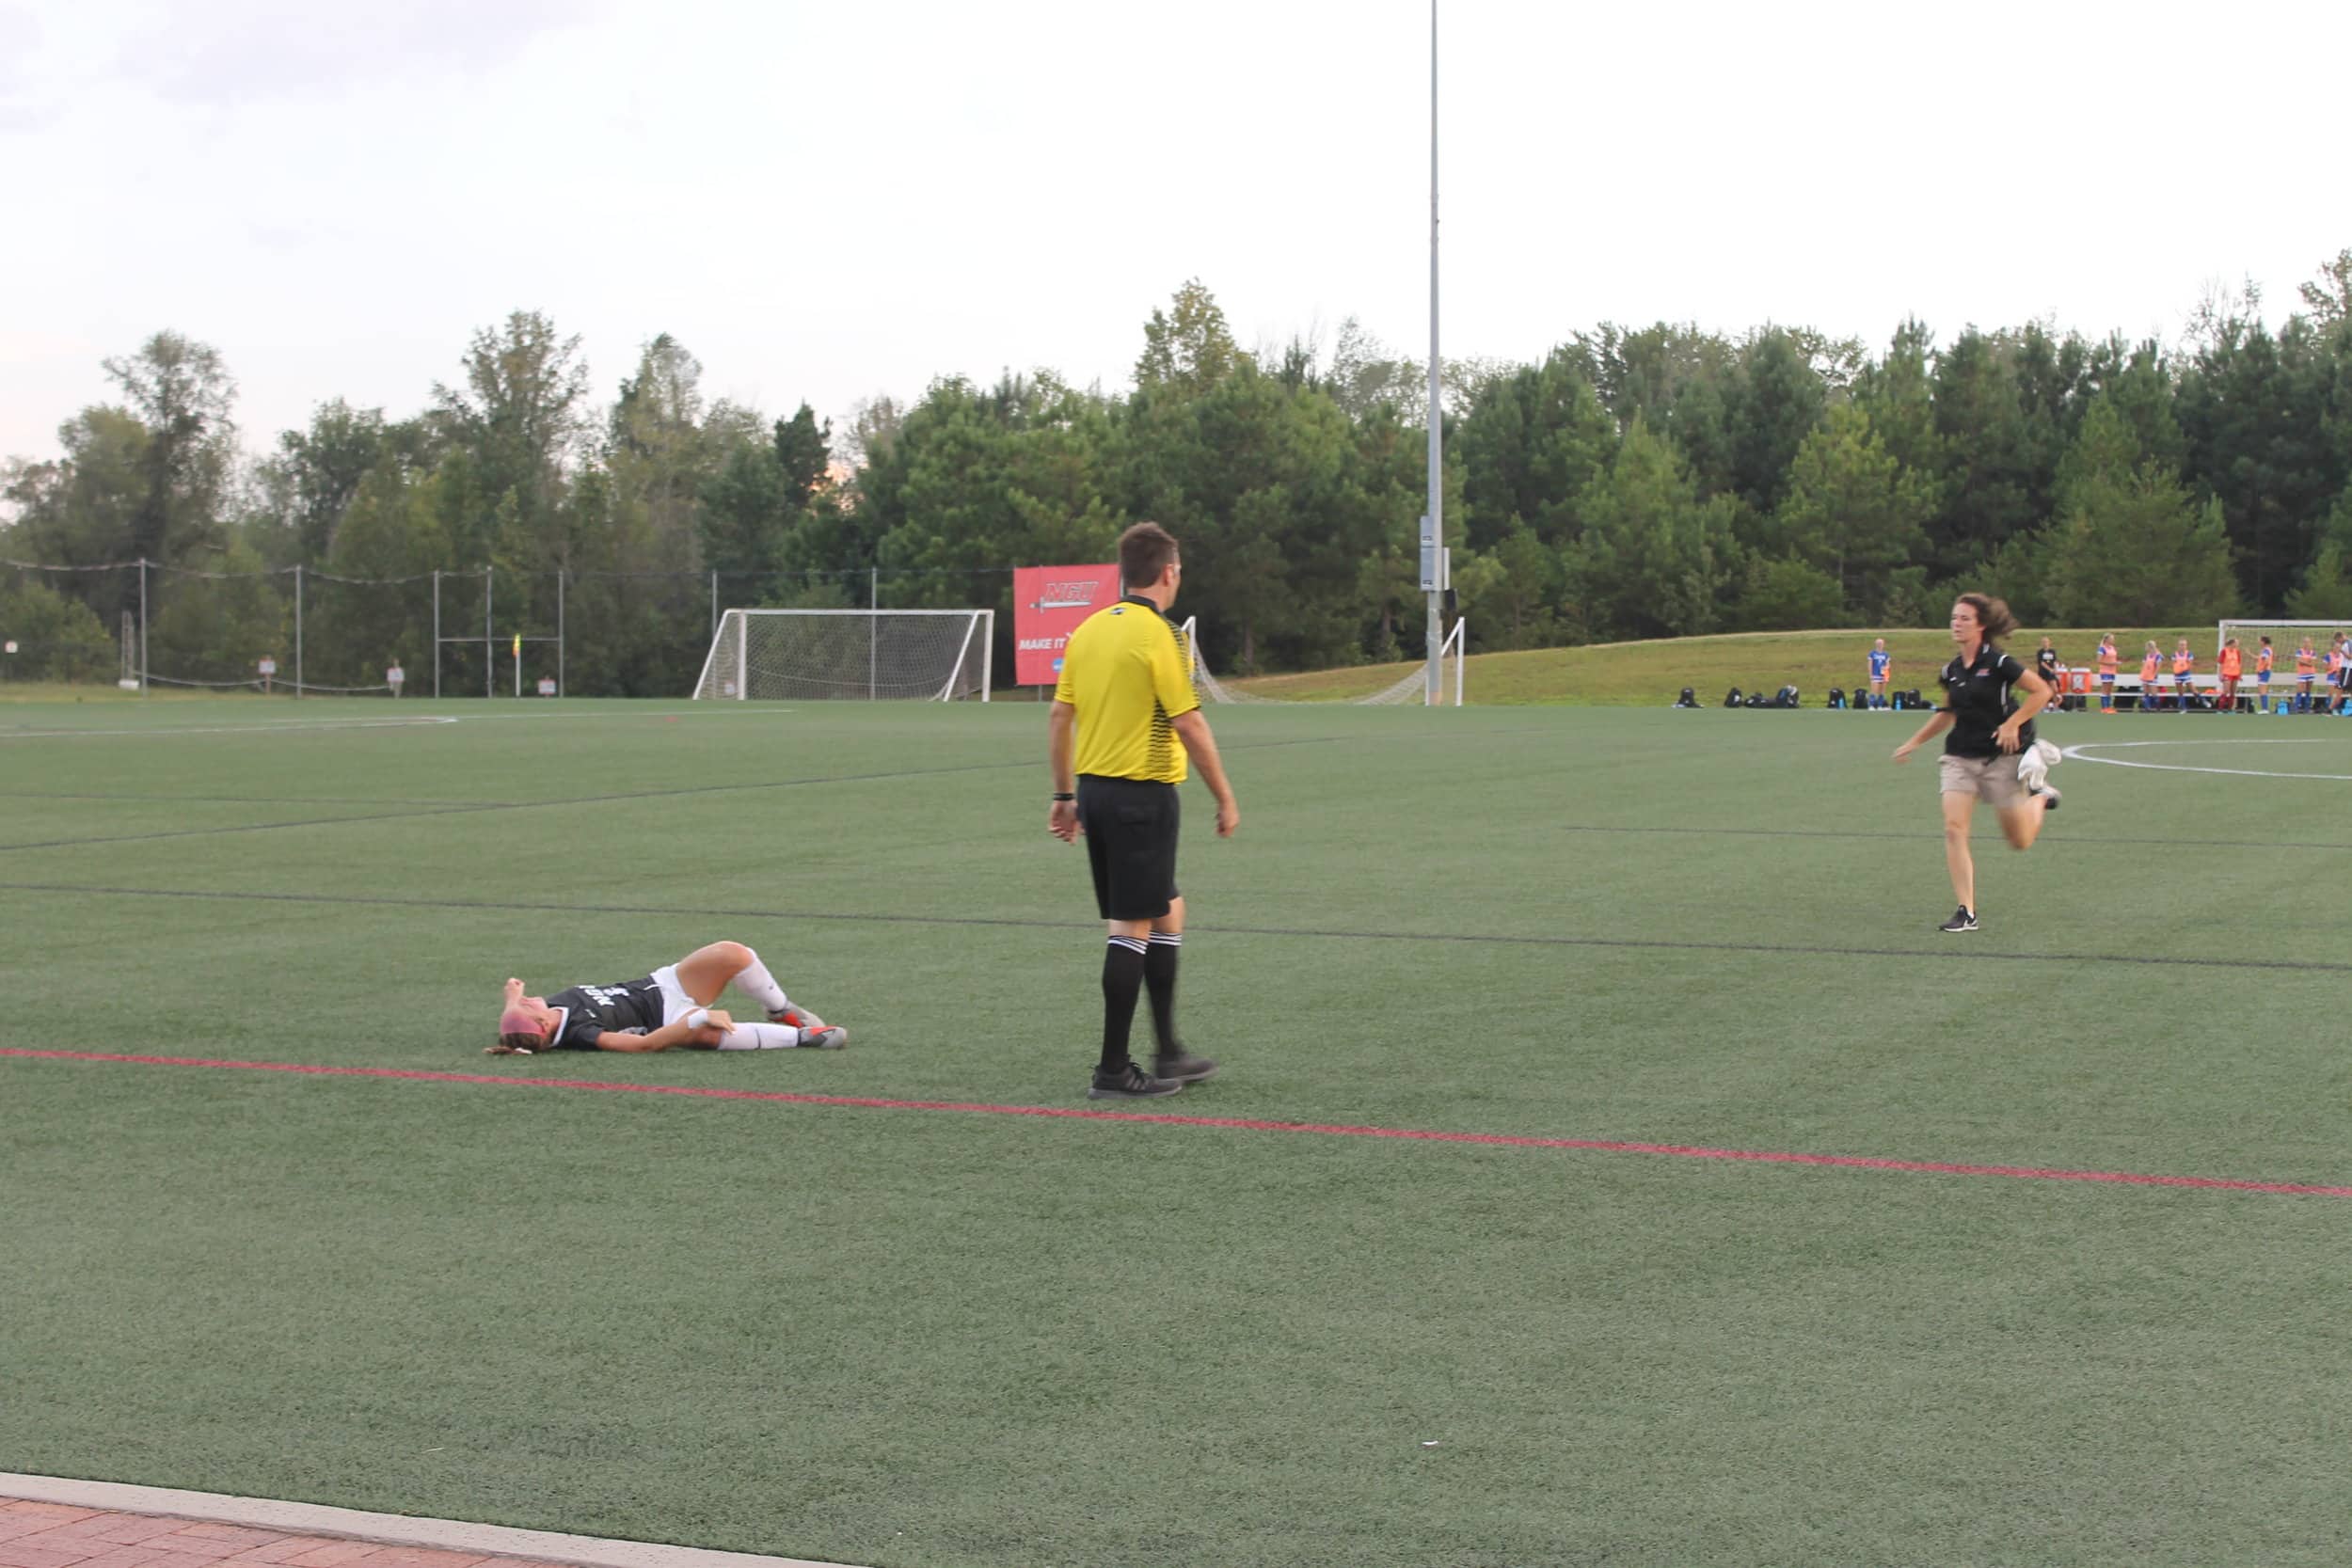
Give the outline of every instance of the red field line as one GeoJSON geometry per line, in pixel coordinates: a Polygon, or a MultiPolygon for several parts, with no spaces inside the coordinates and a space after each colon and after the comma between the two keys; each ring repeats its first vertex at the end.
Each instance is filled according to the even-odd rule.
{"type": "Polygon", "coordinates": [[[1958,1163],[1788,1151],[1737,1149],[1631,1141],[1567,1138],[977,1102],[822,1095],[793,1092],[618,1083],[414,1069],[191,1058],[158,1055],[0,1047],[1,1057],[281,1072],[295,1074],[670,1096],[862,1109],[944,1112],[1157,1124],[1170,1126],[1628,1154],[1912,1173],[2217,1190],[2284,1195],[2352,1197],[2352,1187],[2238,1179],[1958,1163]]]}

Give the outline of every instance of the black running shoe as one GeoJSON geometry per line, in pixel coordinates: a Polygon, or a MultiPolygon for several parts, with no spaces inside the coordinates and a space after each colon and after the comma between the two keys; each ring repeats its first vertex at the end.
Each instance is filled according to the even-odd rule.
{"type": "Polygon", "coordinates": [[[2062,796],[2058,790],[2046,786],[2035,793],[2043,800],[2045,813],[2057,811],[2061,806],[2062,796]]]}
{"type": "Polygon", "coordinates": [[[1957,908],[1955,915],[1938,927],[1941,931],[1951,933],[1970,932],[1979,928],[1974,911],[1964,906],[1957,908]]]}
{"type": "Polygon", "coordinates": [[[1199,1082],[1213,1076],[1217,1069],[1217,1064],[1213,1060],[1194,1054],[1180,1045],[1175,1053],[1156,1054],[1153,1060],[1152,1075],[1162,1080],[1184,1084],[1199,1082]]]}
{"type": "Polygon", "coordinates": [[[1088,1098],[1097,1100],[1136,1100],[1163,1097],[1180,1092],[1184,1085],[1182,1082],[1152,1076],[1130,1061],[1123,1069],[1114,1072],[1106,1072],[1098,1068],[1093,1076],[1088,1098]]]}

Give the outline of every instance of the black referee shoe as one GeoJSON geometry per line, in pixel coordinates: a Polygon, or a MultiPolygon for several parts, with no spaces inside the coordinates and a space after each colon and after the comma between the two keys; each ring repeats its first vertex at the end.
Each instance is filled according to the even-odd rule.
{"type": "Polygon", "coordinates": [[[1157,1078],[1181,1084],[1196,1083],[1213,1076],[1217,1069],[1217,1064],[1213,1060],[1194,1054],[1180,1044],[1175,1052],[1156,1054],[1153,1059],[1152,1073],[1157,1078]]]}
{"type": "Polygon", "coordinates": [[[1979,929],[1979,925],[1973,911],[1965,906],[1960,906],[1952,917],[1939,927],[1940,931],[1950,933],[1971,932],[1979,929]]]}
{"type": "Polygon", "coordinates": [[[1184,1085],[1182,1082],[1152,1076],[1130,1061],[1122,1069],[1109,1073],[1098,1068],[1093,1075],[1088,1098],[1095,1100],[1136,1100],[1163,1097],[1180,1092],[1184,1085]]]}

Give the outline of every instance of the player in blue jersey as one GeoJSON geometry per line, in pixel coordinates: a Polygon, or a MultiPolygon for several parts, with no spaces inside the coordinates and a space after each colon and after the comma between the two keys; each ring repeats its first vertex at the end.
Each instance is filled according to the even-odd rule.
{"type": "Polygon", "coordinates": [[[1873,709],[1883,708],[1886,705],[1886,689],[1891,676],[1891,657],[1883,638],[1876,639],[1868,657],[1869,707],[1873,709]]]}
{"type": "Polygon", "coordinates": [[[793,1048],[840,1049],[848,1034],[791,1002],[753,949],[737,942],[721,941],[640,978],[610,985],[571,987],[544,998],[527,995],[520,978],[506,979],[498,1041],[485,1053],[527,1053],[553,1050],[658,1052],[672,1049],[754,1050],[793,1048]],[[712,1006],[730,984],[758,1004],[766,1013],[766,1022],[740,1022],[712,1006]]]}

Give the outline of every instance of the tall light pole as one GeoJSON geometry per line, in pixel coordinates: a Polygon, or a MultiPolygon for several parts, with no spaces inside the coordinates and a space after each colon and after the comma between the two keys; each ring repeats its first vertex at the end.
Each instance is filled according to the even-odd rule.
{"type": "Polygon", "coordinates": [[[1425,705],[1438,705],[1442,693],[1443,597],[1447,583],[1447,553],[1443,547],[1438,265],[1438,5],[1431,0],[1430,327],[1428,371],[1427,502],[1422,529],[1422,584],[1427,595],[1425,705]]]}

